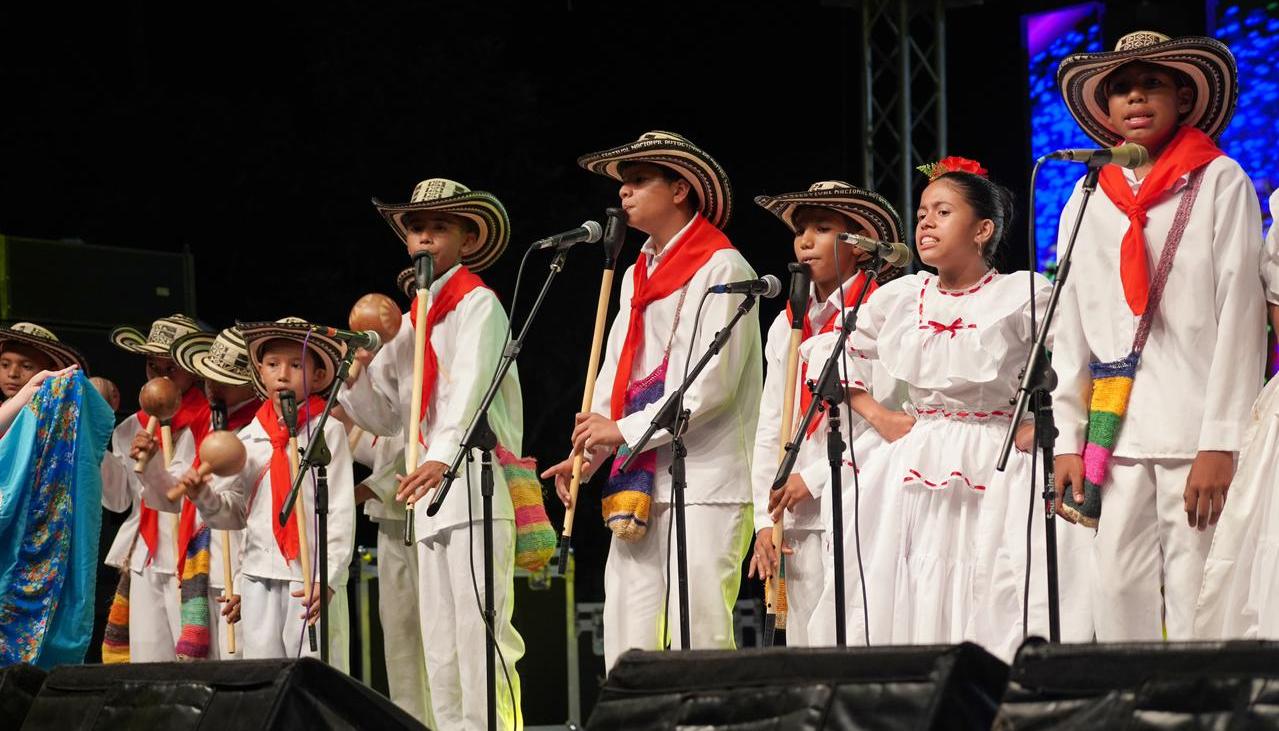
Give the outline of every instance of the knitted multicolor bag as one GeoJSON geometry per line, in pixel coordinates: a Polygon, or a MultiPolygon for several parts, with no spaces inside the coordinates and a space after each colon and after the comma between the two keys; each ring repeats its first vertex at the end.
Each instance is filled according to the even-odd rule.
{"type": "Polygon", "coordinates": [[[130,571],[127,564],[120,572],[120,578],[110,607],[101,650],[103,664],[129,663],[130,659],[129,638],[129,611],[130,571]]]}
{"type": "MultiPolygon", "coordinates": [[[[602,492],[602,512],[605,524],[620,540],[637,541],[646,534],[651,509],[656,469],[656,450],[650,449],[634,458],[627,473],[621,472],[620,467],[632,453],[625,443],[618,450],[614,458],[607,484],[602,492]]],[[[681,291],[670,333],[662,361],[654,371],[645,377],[631,382],[626,389],[622,415],[627,416],[642,410],[663,397],[671,349],[688,289],[686,285],[681,291]]]]}
{"type": "Polygon", "coordinates": [[[1108,477],[1113,451],[1125,417],[1135,375],[1176,251],[1186,228],[1202,177],[1202,169],[1191,174],[1189,184],[1180,202],[1160,258],[1147,305],[1138,324],[1131,352],[1117,361],[1091,363],[1089,367],[1092,383],[1087,441],[1084,450],[1084,502],[1075,501],[1072,489],[1064,490],[1063,511],[1075,521],[1088,527],[1096,528],[1101,514],[1101,489],[1108,477]]]}
{"type": "Polygon", "coordinates": [[[207,525],[201,527],[191,538],[188,543],[181,584],[180,635],[175,647],[175,654],[179,660],[205,659],[209,656],[210,644],[210,623],[211,615],[209,601],[210,543],[211,532],[207,525]]]}
{"type": "Polygon", "coordinates": [[[544,507],[542,486],[538,479],[536,460],[530,457],[522,459],[499,444],[494,451],[506,479],[513,507],[516,529],[515,565],[533,573],[545,567],[554,553],[557,543],[557,537],[544,507]]]}

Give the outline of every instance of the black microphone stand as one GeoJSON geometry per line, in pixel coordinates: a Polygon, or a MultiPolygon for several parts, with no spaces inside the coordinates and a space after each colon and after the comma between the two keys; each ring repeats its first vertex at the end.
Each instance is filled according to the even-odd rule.
{"type": "Polygon", "coordinates": [[[638,454],[642,452],[658,429],[666,429],[672,436],[672,460],[671,464],[673,512],[675,522],[681,650],[691,648],[685,517],[685,491],[686,485],[685,460],[687,453],[683,440],[689,424],[690,412],[683,407],[684,394],[712,359],[726,343],[734,327],[755,305],[758,295],[749,294],[744,297],[735,314],[723,328],[717,332],[710,346],[688,374],[677,390],[668,396],[642,436],[632,447],[629,455],[620,467],[619,472],[627,471],[638,454]]]}
{"type": "Polygon", "coordinates": [[[427,510],[428,517],[436,515],[448,493],[464,458],[469,460],[472,449],[481,449],[481,492],[483,504],[484,565],[485,597],[484,617],[487,626],[486,637],[486,660],[488,729],[496,729],[496,687],[495,656],[496,652],[493,571],[494,564],[492,498],[494,492],[491,451],[498,443],[488,424],[487,414],[506,375],[518,357],[530,328],[539,311],[555,277],[563,268],[570,244],[558,247],[540,291],[516,339],[508,343],[488,388],[475,413],[456,454],[427,510]]]}
{"type": "Polygon", "coordinates": [[[842,498],[842,467],[845,444],[841,431],[840,404],[846,400],[846,389],[840,382],[837,366],[850,335],[855,331],[858,313],[866,298],[870,286],[883,263],[882,252],[877,250],[860,265],[863,270],[863,284],[851,314],[843,318],[837,342],[815,383],[810,384],[814,398],[785,448],[785,455],[778,469],[772,485],[773,491],[782,488],[793,471],[802,439],[820,410],[828,411],[827,454],[831,472],[831,482],[827,489],[831,497],[836,642],[837,646],[846,646],[846,622],[842,498]]]}
{"type": "MultiPolygon", "coordinates": [[[[1058,259],[1057,273],[1045,311],[1023,369],[1012,418],[1005,436],[996,468],[1002,473],[1006,468],[1019,422],[1029,409],[1033,414],[1036,446],[1040,449],[1043,462],[1044,485],[1042,495],[1044,501],[1046,568],[1050,642],[1060,643],[1060,612],[1056,534],[1056,497],[1054,456],[1055,440],[1058,432],[1053,418],[1051,393],[1056,385],[1056,377],[1047,355],[1046,341],[1058,306],[1060,295],[1069,275],[1073,251],[1087,205],[1098,184],[1100,169],[1106,163],[1089,161],[1087,174],[1082,185],[1082,201],[1069,238],[1058,259]]],[[[1034,491],[1034,474],[1031,478],[1032,496],[1034,491]]]]}
{"type": "Polygon", "coordinates": [[[329,608],[328,603],[328,563],[327,548],[329,499],[327,467],[331,461],[331,452],[327,446],[323,431],[318,431],[308,446],[315,445],[313,452],[313,465],[316,469],[315,488],[316,538],[320,605],[319,624],[321,629],[320,638],[320,657],[322,662],[328,663],[330,652],[329,608]]]}

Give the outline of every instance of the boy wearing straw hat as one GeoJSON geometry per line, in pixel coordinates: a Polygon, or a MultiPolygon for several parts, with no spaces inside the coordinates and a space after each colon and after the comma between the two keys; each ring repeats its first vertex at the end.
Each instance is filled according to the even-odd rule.
{"type": "MultiPolygon", "coordinates": [[[[225,583],[227,572],[223,565],[223,541],[230,541],[229,553],[233,557],[231,575],[237,571],[242,536],[239,530],[211,530],[202,519],[198,519],[195,503],[185,499],[169,500],[168,493],[178,480],[165,473],[143,485],[143,502],[159,511],[179,514],[177,572],[184,586],[181,610],[182,626],[176,654],[183,659],[234,659],[239,653],[231,655],[219,613],[228,624],[238,619],[239,597],[228,598],[225,583]],[[186,588],[187,583],[207,586],[203,595],[196,595],[186,588]],[[221,603],[221,613],[213,610],[221,603]]],[[[211,409],[220,413],[211,420],[211,427],[237,433],[252,421],[262,402],[253,386],[246,344],[238,330],[232,326],[218,333],[194,332],[178,338],[171,347],[172,359],[186,372],[202,380],[211,409]]],[[[204,432],[194,446],[198,454],[203,439],[209,432],[204,432]]]]}
{"type": "Polygon", "coordinates": [[[140,410],[117,425],[112,435],[112,447],[102,460],[103,506],[116,512],[131,511],[111,545],[105,562],[123,572],[103,643],[103,662],[140,662],[176,660],[175,647],[180,634],[180,591],[176,571],[177,517],[161,516],[141,499],[144,485],[153,482],[170,482],[189,468],[195,456],[195,436],[208,430],[209,416],[208,402],[195,377],[178,367],[171,357],[170,348],[179,337],[202,330],[195,320],[185,315],[177,314],[156,320],[145,337],[137,328],[117,327],[110,335],[111,342],[121,349],[144,357],[147,379],[162,377],[172,380],[182,395],[180,409],[171,421],[174,452],[172,463],[166,468],[161,457],[149,459],[142,474],[134,473],[135,462],[144,455],[155,455],[160,447],[159,435],[148,435],[146,427],[152,417],[140,410]]]}
{"type": "MultiPolygon", "coordinates": [[[[721,231],[731,216],[731,188],[726,173],[710,155],[679,134],[652,130],[631,143],[581,157],[578,162],[584,169],[621,181],[619,195],[630,226],[649,235],[638,260],[623,276],[617,315],[610,328],[591,413],[577,414],[572,449],[586,451],[583,479],[588,479],[614,451],[641,438],[666,395],[682,383],[685,363],[698,359],[741,304],[741,296],[707,296],[698,323],[695,313],[711,285],[752,279],[757,275],[721,231]]],[[[686,521],[691,646],[695,648],[733,648],[732,611],[739,588],[741,562],[752,535],[750,466],[762,384],[758,311],[754,309],[738,323],[727,343],[686,393],[683,405],[692,413],[686,436],[686,521]]],[[[604,497],[605,519],[614,533],[605,570],[605,663],[610,669],[623,651],[632,648],[656,650],[680,638],[675,549],[667,541],[671,524],[670,434],[659,430],[626,474],[618,471],[626,452],[619,452],[604,497]]],[[[561,500],[567,504],[573,456],[542,473],[554,477],[561,500]]]]}
{"type": "MultiPolygon", "coordinates": [[[[433,259],[430,308],[427,313],[418,462],[400,483],[396,500],[417,503],[438,487],[497,368],[507,338],[508,318],[495,294],[475,273],[491,265],[507,247],[510,220],[497,197],[444,178],[423,180],[414,189],[408,204],[387,204],[375,199],[374,204],[404,244],[410,257],[426,251],[433,259]]],[[[485,623],[475,600],[477,588],[473,581],[483,577],[479,452],[475,450],[436,516],[428,516],[424,503],[413,511],[418,587],[417,599],[424,660],[432,714],[440,728],[479,729],[486,725],[485,623]]],[[[365,371],[340,392],[341,403],[352,420],[373,434],[392,436],[410,433],[416,306],[402,317],[400,332],[374,356],[365,371]]],[[[511,623],[516,535],[513,507],[504,470],[495,466],[493,500],[495,623],[492,632],[498,648],[496,697],[499,728],[514,727],[520,723],[517,663],[524,653],[524,642],[511,623]]],[[[509,370],[488,413],[488,423],[500,446],[493,462],[503,461],[503,451],[519,454],[522,444],[522,400],[517,369],[509,370]]],[[[411,566],[412,558],[394,553],[402,535],[379,535],[379,550],[387,546],[387,559],[411,566]]],[[[394,672],[415,673],[409,660],[394,672]]]]}
{"type": "Polygon", "coordinates": [[[317,547],[314,475],[304,477],[298,499],[303,503],[302,527],[295,511],[282,527],[277,518],[292,487],[288,432],[280,405],[281,392],[292,391],[296,399],[296,448],[305,451],[322,411],[343,352],[341,343],[295,317],[278,321],[238,323],[237,327],[247,346],[253,383],[263,402],[238,435],[246,450],[246,463],[237,475],[203,478],[192,470],[181,479],[208,526],[217,529],[244,529],[238,588],[245,659],[319,656],[319,642],[312,651],[305,628],[318,622],[321,601],[328,601],[328,634],[330,642],[329,664],[345,672],[349,670],[349,623],[346,584],[354,543],[355,516],[351,458],[343,427],[337,420],[328,420],[322,433],[332,458],[328,466],[328,544],[317,547]],[[318,550],[327,551],[328,597],[319,596],[318,550]],[[305,595],[304,560],[312,567],[311,595],[305,595]],[[301,534],[306,533],[310,557],[303,559],[301,534]]]}
{"type": "MultiPolygon", "coordinates": [[[[831,475],[826,453],[827,429],[820,416],[801,439],[799,455],[788,483],[777,491],[771,490],[782,445],[792,437],[780,434],[788,345],[793,325],[789,303],[769,327],[765,348],[766,378],[756,434],[752,479],[756,535],[750,571],[766,581],[779,569],[782,559],[773,543],[772,521],[784,518],[785,589],[787,594],[786,645],[809,646],[834,643],[834,621],[832,612],[818,612],[826,574],[823,539],[831,510],[825,488],[831,475]]],[[[859,273],[858,266],[867,254],[837,241],[837,234],[852,233],[890,242],[902,240],[902,224],[896,211],[883,197],[840,181],[815,182],[807,191],[755,198],[756,203],[778,217],[793,233],[796,260],[808,267],[812,280],[803,319],[802,341],[839,328],[843,310],[853,307],[863,290],[865,273],[859,273]]],[[[796,376],[794,427],[813,398],[805,383],[818,375],[805,361],[796,376]]],[[[885,372],[874,391],[890,394],[894,382],[885,372]]],[[[845,500],[844,526],[851,526],[853,506],[845,500]]],[[[872,281],[867,296],[877,287],[872,281]]]]}
{"type": "MultiPolygon", "coordinates": [[[[1055,328],[1053,364],[1060,380],[1052,396],[1059,435],[1056,464],[1064,517],[1095,526],[1093,600],[1096,637],[1103,641],[1190,639],[1197,596],[1213,531],[1233,476],[1251,405],[1260,388],[1264,358],[1264,298],[1259,274],[1260,210],[1251,182],[1237,163],[1223,154],[1214,141],[1232,117],[1237,96],[1235,60],[1226,45],[1207,37],[1172,38],[1144,30],[1123,36],[1113,52],[1077,54],[1062,61],[1057,78],[1069,110],[1087,134],[1105,147],[1127,140],[1147,147],[1151,161],[1133,171],[1109,165],[1101,170],[1099,190],[1086,208],[1055,328]]],[[[1062,212],[1059,240],[1065,242],[1079,214],[1083,189],[1078,186],[1062,212]]],[[[1087,560],[1084,556],[1064,555],[1063,562],[1087,560]]]]}

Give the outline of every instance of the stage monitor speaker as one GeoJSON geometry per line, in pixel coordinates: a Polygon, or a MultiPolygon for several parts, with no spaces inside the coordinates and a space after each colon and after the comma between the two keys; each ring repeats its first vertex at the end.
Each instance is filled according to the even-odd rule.
{"type": "Polygon", "coordinates": [[[1007,679],[1008,667],[975,644],[953,646],[851,648],[773,648],[724,651],[626,652],[611,672],[588,723],[588,729],[646,728],[655,729],[697,728],[702,729],[989,729],[1007,679]]]}
{"type": "Polygon", "coordinates": [[[424,729],[422,725],[382,696],[339,671],[312,659],[294,660],[242,660],[215,662],[60,666],[49,673],[28,714],[23,729],[144,729],[148,731],[301,729],[424,729]]]}
{"type": "Polygon", "coordinates": [[[1053,645],[1034,639],[1021,647],[1010,672],[1009,683],[994,726],[1002,731],[1040,729],[1232,729],[1279,728],[1279,643],[1254,641],[1195,643],[1075,644],[1053,645]]]}
{"type": "Polygon", "coordinates": [[[0,669],[0,729],[17,729],[21,727],[33,702],[45,680],[46,672],[40,668],[26,664],[19,664],[0,669]]]}

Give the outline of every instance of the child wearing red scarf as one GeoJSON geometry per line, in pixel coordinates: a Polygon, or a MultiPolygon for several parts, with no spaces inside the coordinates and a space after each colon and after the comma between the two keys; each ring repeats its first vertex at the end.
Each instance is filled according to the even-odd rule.
{"type": "MultiPolygon", "coordinates": [[[[699,303],[712,285],[756,278],[755,272],[722,232],[731,214],[732,194],[727,175],[714,159],[680,135],[655,130],[626,145],[579,158],[579,166],[620,181],[619,197],[632,227],[649,235],[636,262],[622,276],[618,313],[610,328],[590,413],[578,414],[572,438],[575,450],[586,450],[583,478],[588,479],[619,447],[639,441],[665,398],[681,384],[686,362],[697,360],[734,314],[742,296],[709,294],[696,321],[699,303]]],[[[750,466],[762,384],[758,310],[752,309],[686,394],[683,405],[692,414],[685,437],[690,637],[693,648],[731,649],[734,645],[732,611],[738,593],[741,563],[752,534],[750,466]]],[[[611,668],[624,650],[678,646],[680,636],[675,547],[668,539],[671,520],[670,433],[658,431],[627,473],[619,472],[621,457],[615,460],[603,499],[605,518],[614,532],[605,570],[604,646],[606,667],[611,668]]],[[[542,474],[554,478],[561,500],[567,502],[572,456],[542,474]]]]}
{"type": "MultiPolygon", "coordinates": [[[[374,203],[412,256],[425,252],[434,264],[426,317],[418,464],[409,466],[379,528],[379,571],[387,569],[389,594],[406,609],[384,627],[390,644],[396,638],[393,699],[413,715],[442,729],[484,729],[487,723],[484,619],[476,604],[473,577],[484,581],[480,451],[475,449],[434,517],[425,508],[453,458],[500,361],[508,330],[508,318],[499,299],[477,273],[496,261],[508,242],[510,224],[503,205],[494,195],[437,177],[418,183],[406,204],[374,203]],[[403,546],[404,503],[411,503],[415,546],[403,546]]],[[[522,399],[517,367],[507,373],[487,416],[499,447],[493,459],[494,637],[500,653],[496,673],[497,727],[513,728],[520,724],[518,660],[524,655],[524,642],[512,624],[516,536],[515,513],[505,472],[500,466],[505,452],[519,454],[522,447],[522,399]]],[[[388,437],[410,433],[416,301],[402,317],[399,332],[367,361],[367,368],[340,391],[339,398],[349,418],[372,434],[388,437]]]]}
{"type": "MultiPolygon", "coordinates": [[[[1109,164],[1101,170],[1099,189],[1085,211],[1055,327],[1053,363],[1059,379],[1053,398],[1058,429],[1056,469],[1059,494],[1068,493],[1062,515],[1097,526],[1091,554],[1067,553],[1060,560],[1074,564],[1094,559],[1093,620],[1098,641],[1189,640],[1208,549],[1233,478],[1252,403],[1263,381],[1265,304],[1260,276],[1261,227],[1258,200],[1248,176],[1213,142],[1231,118],[1237,93],[1234,59],[1227,47],[1212,38],[1171,39],[1155,32],[1124,35],[1113,52],[1074,55],[1062,61],[1057,78],[1071,112],[1088,134],[1105,147],[1127,140],[1146,147],[1150,160],[1133,171],[1109,164]],[[1125,396],[1092,385],[1135,357],[1125,396]]],[[[1078,187],[1062,212],[1058,241],[1063,247],[1079,215],[1083,191],[1078,187]]]]}
{"type": "Polygon", "coordinates": [[[153,483],[169,484],[188,470],[195,457],[195,432],[208,429],[209,405],[196,377],[179,368],[170,356],[170,345],[181,336],[201,330],[195,320],[182,314],[155,320],[146,336],[132,327],[115,328],[110,339],[119,348],[145,357],[147,378],[168,377],[182,394],[181,409],[171,422],[174,451],[173,461],[165,468],[158,431],[153,438],[145,429],[151,417],[140,411],[123,420],[113,432],[111,449],[104,457],[101,468],[104,508],[118,512],[130,510],[130,515],[121,526],[108,552],[106,563],[123,571],[116,601],[123,613],[114,608],[103,647],[104,662],[147,662],[176,660],[175,648],[180,634],[180,590],[176,572],[177,515],[161,515],[142,500],[144,486],[153,483]],[[141,475],[134,472],[134,464],[143,453],[152,455],[141,475]]]}
{"type": "MultiPolygon", "coordinates": [[[[814,646],[835,644],[834,614],[818,604],[826,581],[824,537],[827,533],[830,510],[826,488],[831,477],[826,451],[827,426],[820,414],[802,438],[795,468],[785,486],[772,491],[780,449],[792,436],[780,434],[792,316],[790,303],[769,326],[765,348],[766,377],[755,441],[752,475],[756,535],[750,573],[766,581],[779,570],[785,578],[786,646],[814,646]],[[783,558],[772,542],[773,519],[784,515],[783,558]]],[[[902,225],[898,214],[888,201],[876,194],[838,181],[815,182],[807,191],[755,198],[757,203],[778,217],[794,234],[795,260],[806,266],[812,280],[802,317],[801,343],[815,336],[837,330],[841,323],[840,313],[854,305],[869,275],[858,267],[867,254],[837,240],[837,234],[852,233],[888,242],[902,241],[902,225]]],[[[817,377],[824,363],[800,362],[796,376],[793,424],[797,427],[812,398],[806,382],[817,377]]],[[[893,380],[885,374],[874,384],[877,397],[892,393],[893,380]]],[[[845,514],[852,514],[851,500],[844,502],[845,514]]],[[[866,297],[878,286],[872,280],[866,297]]],[[[857,418],[845,409],[843,418],[857,418]]],[[[845,515],[844,526],[851,526],[851,518],[845,515]]],[[[886,277],[899,272],[890,268],[886,277]]]]}
{"type": "Polygon", "coordinates": [[[327,631],[330,645],[329,664],[345,672],[349,669],[349,623],[346,583],[353,550],[355,520],[352,464],[343,426],[335,418],[326,422],[323,435],[332,458],[328,466],[328,544],[318,546],[314,474],[304,476],[299,494],[310,553],[312,595],[305,596],[300,534],[295,512],[282,527],[277,517],[292,486],[288,431],[280,404],[281,392],[292,391],[296,400],[297,449],[304,451],[312,439],[343,350],[336,340],[312,331],[310,325],[294,317],[275,322],[238,323],[237,327],[246,342],[253,381],[259,396],[265,399],[238,435],[246,450],[246,462],[238,474],[200,479],[191,471],[181,481],[210,529],[244,529],[237,589],[241,599],[239,633],[244,659],[319,657],[319,642],[312,651],[305,626],[318,623],[321,600],[329,603],[327,631]],[[328,597],[320,597],[319,552],[327,551],[328,597]]]}

